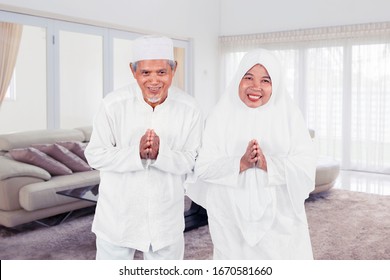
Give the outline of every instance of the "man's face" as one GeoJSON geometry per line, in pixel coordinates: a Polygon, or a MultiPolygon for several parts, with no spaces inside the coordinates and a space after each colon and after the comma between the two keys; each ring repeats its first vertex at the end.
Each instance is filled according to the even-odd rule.
{"type": "Polygon", "coordinates": [[[272,93],[272,82],[266,69],[261,65],[257,64],[250,69],[243,77],[239,85],[239,96],[242,101],[246,105],[251,108],[256,108],[265,104],[269,101],[272,93]]]}
{"type": "Polygon", "coordinates": [[[135,72],[131,64],[131,68],[133,75],[141,89],[144,99],[148,104],[154,108],[166,100],[168,94],[168,90],[171,85],[175,71],[171,67],[168,62],[168,60],[142,60],[137,63],[137,68],[135,72]]]}

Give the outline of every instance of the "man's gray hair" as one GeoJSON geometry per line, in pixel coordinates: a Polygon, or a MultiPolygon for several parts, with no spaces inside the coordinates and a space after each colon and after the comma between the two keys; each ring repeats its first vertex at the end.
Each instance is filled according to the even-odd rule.
{"type": "MultiPolygon", "coordinates": [[[[176,62],[172,60],[168,60],[168,64],[169,64],[172,70],[175,70],[176,64],[176,62]]],[[[137,71],[138,61],[132,63],[132,67],[135,72],[137,71]]]]}

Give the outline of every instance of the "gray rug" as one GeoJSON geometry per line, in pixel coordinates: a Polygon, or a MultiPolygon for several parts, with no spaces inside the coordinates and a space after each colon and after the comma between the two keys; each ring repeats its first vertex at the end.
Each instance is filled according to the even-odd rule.
{"type": "MultiPolygon", "coordinates": [[[[325,193],[321,193],[311,197],[306,201],[306,206],[314,257],[318,259],[353,260],[351,259],[370,260],[390,259],[390,197],[333,189],[325,193]]],[[[35,223],[27,224],[13,229],[9,229],[0,226],[0,260],[31,260],[35,259],[46,260],[91,260],[95,258],[95,236],[90,232],[93,214],[89,208],[77,212],[65,222],[59,225],[48,227],[44,227],[35,223]]],[[[208,230],[208,225],[185,233],[185,239],[186,245],[184,258],[188,260],[206,260],[212,258],[212,244],[208,230]]],[[[136,252],[136,259],[142,259],[142,253],[136,252]]]]}
{"type": "Polygon", "coordinates": [[[315,259],[330,260],[390,260],[390,196],[385,196],[335,189],[333,189],[325,193],[310,197],[306,203],[306,210],[309,226],[313,250],[315,259]]]}

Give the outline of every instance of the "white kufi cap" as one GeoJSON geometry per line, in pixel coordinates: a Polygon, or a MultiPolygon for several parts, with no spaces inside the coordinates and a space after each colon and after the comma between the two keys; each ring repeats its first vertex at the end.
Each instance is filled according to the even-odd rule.
{"type": "Polygon", "coordinates": [[[136,61],[146,60],[165,59],[174,61],[173,43],[171,39],[166,37],[154,36],[144,36],[134,40],[132,49],[133,57],[132,62],[138,62],[136,61]]]}

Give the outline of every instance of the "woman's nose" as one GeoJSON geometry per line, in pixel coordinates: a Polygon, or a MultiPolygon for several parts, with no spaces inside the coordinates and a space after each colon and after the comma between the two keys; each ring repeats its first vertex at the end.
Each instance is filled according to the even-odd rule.
{"type": "Polygon", "coordinates": [[[260,80],[254,80],[253,83],[253,87],[256,89],[260,90],[262,88],[261,84],[262,85],[260,80]]]}

